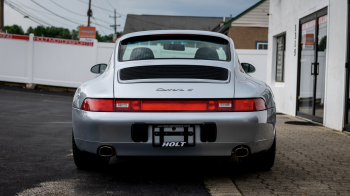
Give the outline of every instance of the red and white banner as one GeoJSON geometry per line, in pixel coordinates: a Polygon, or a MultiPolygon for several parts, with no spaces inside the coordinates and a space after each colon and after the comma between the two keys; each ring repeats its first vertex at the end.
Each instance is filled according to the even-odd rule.
{"type": "MultiPolygon", "coordinates": [[[[56,38],[38,37],[34,37],[34,41],[46,42],[53,43],[67,44],[76,45],[89,46],[93,46],[93,42],[80,41],[76,40],[60,39],[56,38]]],[[[8,34],[0,34],[0,38],[11,39],[16,39],[29,41],[29,36],[20,35],[8,34]]]]}
{"type": "Polygon", "coordinates": [[[323,15],[325,16],[319,17],[318,24],[320,25],[326,23],[327,23],[327,15],[323,15]]]}
{"type": "Polygon", "coordinates": [[[313,21],[310,21],[306,23],[302,24],[302,31],[306,30],[307,29],[315,27],[315,20],[311,20],[313,21]]]}
{"type": "Polygon", "coordinates": [[[25,40],[29,40],[29,36],[20,35],[10,34],[0,34],[0,38],[11,39],[16,39],[25,40]]]}
{"type": "Polygon", "coordinates": [[[55,38],[39,37],[34,37],[34,41],[46,42],[55,43],[65,44],[78,45],[89,46],[93,46],[93,42],[80,41],[76,40],[60,39],[55,38]]]}

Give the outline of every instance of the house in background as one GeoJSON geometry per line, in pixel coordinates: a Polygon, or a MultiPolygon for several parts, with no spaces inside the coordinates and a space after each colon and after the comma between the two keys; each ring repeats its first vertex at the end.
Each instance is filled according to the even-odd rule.
{"type": "MultiPolygon", "coordinates": [[[[141,31],[156,30],[199,30],[210,31],[218,24],[223,21],[223,17],[207,17],[185,16],[181,16],[159,15],[140,15],[128,14],[126,20],[123,34],[141,31]]],[[[228,16],[226,21],[230,20],[228,16]]]]}
{"type": "Polygon", "coordinates": [[[269,11],[270,0],[261,0],[240,14],[226,22],[220,22],[212,31],[221,33],[226,35],[232,39],[235,44],[235,48],[240,49],[260,49],[267,50],[268,42],[269,11]]]}

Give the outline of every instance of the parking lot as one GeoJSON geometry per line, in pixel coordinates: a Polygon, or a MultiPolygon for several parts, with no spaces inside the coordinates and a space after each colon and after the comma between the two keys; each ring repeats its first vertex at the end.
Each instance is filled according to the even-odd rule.
{"type": "Polygon", "coordinates": [[[260,171],[240,166],[237,160],[226,161],[219,159],[195,158],[150,158],[122,159],[112,158],[108,167],[89,171],[77,169],[73,162],[71,147],[71,104],[73,93],[59,92],[45,92],[37,90],[27,90],[16,87],[0,86],[0,195],[151,195],[299,195],[350,195],[350,139],[349,135],[331,130],[327,128],[292,117],[279,114],[277,121],[277,153],[275,165],[270,171],[260,171]]]}

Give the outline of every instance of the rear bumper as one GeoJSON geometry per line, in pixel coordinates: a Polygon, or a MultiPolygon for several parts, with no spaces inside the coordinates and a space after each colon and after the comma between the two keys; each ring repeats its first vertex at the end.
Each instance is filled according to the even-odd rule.
{"type": "Polygon", "coordinates": [[[72,111],[74,137],[77,145],[80,150],[86,151],[92,153],[97,153],[98,148],[103,145],[108,145],[114,147],[118,156],[230,156],[233,148],[242,145],[249,147],[251,153],[255,153],[269,149],[271,146],[275,137],[275,131],[276,113],[274,108],[263,111],[253,112],[238,112],[194,113],[139,113],[117,112],[88,112],[73,108],[72,111]],[[131,127],[133,122],[143,122],[147,124],[196,124],[195,141],[196,145],[193,147],[175,147],[171,148],[153,147],[152,134],[152,127],[150,125],[148,129],[148,141],[140,143],[132,141],[131,134],[131,127]],[[217,137],[215,142],[200,142],[200,125],[204,122],[215,122],[217,127],[217,137]]]}

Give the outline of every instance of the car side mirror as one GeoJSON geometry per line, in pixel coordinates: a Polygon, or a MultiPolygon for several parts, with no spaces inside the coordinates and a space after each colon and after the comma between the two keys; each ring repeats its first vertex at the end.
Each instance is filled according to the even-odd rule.
{"type": "Polygon", "coordinates": [[[256,70],[254,66],[248,63],[241,63],[242,68],[243,68],[246,73],[254,73],[256,70]]]}
{"type": "Polygon", "coordinates": [[[107,66],[107,64],[97,64],[93,66],[90,71],[95,74],[101,74],[106,70],[107,66]]]}

